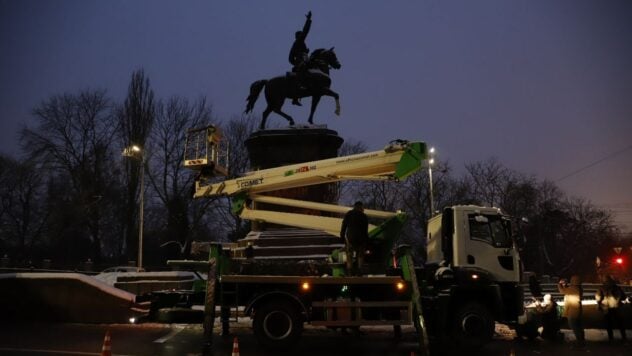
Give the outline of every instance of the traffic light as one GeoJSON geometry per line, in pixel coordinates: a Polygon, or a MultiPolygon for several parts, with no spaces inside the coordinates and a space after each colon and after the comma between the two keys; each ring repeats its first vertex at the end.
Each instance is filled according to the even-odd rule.
{"type": "Polygon", "coordinates": [[[617,256],[616,258],[615,256],[614,262],[616,265],[621,266],[623,265],[624,261],[623,257],[617,256]]]}

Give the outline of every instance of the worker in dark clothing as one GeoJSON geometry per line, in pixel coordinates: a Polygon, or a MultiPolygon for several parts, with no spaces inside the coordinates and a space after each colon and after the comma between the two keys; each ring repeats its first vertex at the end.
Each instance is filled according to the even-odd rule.
{"type": "MultiPolygon", "coordinates": [[[[311,10],[306,15],[306,20],[302,30],[295,33],[295,40],[289,52],[289,62],[293,65],[292,72],[297,73],[299,83],[302,83],[302,76],[306,69],[305,65],[308,59],[309,50],[305,42],[305,40],[309,32],[311,25],[311,10]]],[[[300,97],[296,96],[293,99],[292,104],[297,105],[301,105],[298,99],[300,97]]]]}
{"type": "Polygon", "coordinates": [[[363,260],[368,241],[368,218],[364,212],[363,203],[358,201],[354,205],[353,209],[347,212],[344,217],[342,224],[340,235],[341,238],[345,239],[346,244],[347,264],[347,271],[352,272],[354,259],[359,273],[363,263],[363,260]]]}
{"type": "Polygon", "coordinates": [[[559,324],[557,310],[557,305],[555,301],[553,301],[550,294],[547,294],[543,296],[542,302],[536,300],[536,312],[541,316],[541,320],[543,329],[541,336],[545,339],[552,341],[556,341],[557,337],[559,333],[559,324]]]}
{"type": "Polygon", "coordinates": [[[626,342],[627,340],[624,319],[621,314],[620,308],[622,303],[626,298],[625,292],[617,284],[613,277],[608,275],[608,276],[603,277],[603,283],[596,294],[596,300],[598,304],[598,309],[605,314],[605,320],[608,337],[610,342],[614,341],[613,327],[618,327],[620,331],[622,340],[626,342]]]}

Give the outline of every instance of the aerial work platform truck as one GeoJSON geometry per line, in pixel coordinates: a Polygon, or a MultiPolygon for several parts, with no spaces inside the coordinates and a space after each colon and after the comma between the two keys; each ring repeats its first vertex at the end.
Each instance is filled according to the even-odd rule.
{"type": "MultiPolygon", "coordinates": [[[[284,349],[298,342],[305,323],[334,328],[351,328],[374,325],[393,325],[396,336],[400,333],[402,325],[414,325],[418,333],[421,354],[429,354],[429,340],[454,341],[463,347],[479,347],[492,339],[495,321],[513,325],[523,313],[523,292],[520,286],[520,259],[516,249],[511,219],[496,208],[472,206],[452,206],[429,220],[427,242],[427,262],[422,266],[414,266],[410,247],[397,245],[400,231],[407,217],[404,212],[364,210],[371,222],[381,222],[368,227],[370,240],[365,261],[368,266],[360,276],[352,275],[345,269],[343,249],[334,252],[328,262],[329,267],[324,274],[321,268],[318,275],[300,274],[286,271],[276,274],[257,272],[256,268],[243,268],[248,259],[234,258],[229,249],[214,245],[208,262],[179,261],[170,262],[208,267],[205,330],[211,333],[216,305],[226,308],[242,307],[246,315],[252,316],[254,333],[261,344],[271,349],[284,349]]],[[[204,142],[194,147],[188,143],[185,155],[185,167],[198,170],[194,196],[200,198],[227,196],[233,200],[233,213],[247,220],[299,228],[320,230],[339,237],[343,215],[352,207],[266,195],[277,190],[352,180],[401,181],[422,168],[427,159],[427,148],[424,142],[394,141],[381,150],[249,172],[235,179],[218,180],[227,170],[211,158],[218,157],[220,135],[215,127],[189,131],[188,142],[204,142]],[[292,207],[324,212],[318,215],[273,210],[275,206],[292,207]]],[[[228,318],[222,318],[223,328],[228,329],[228,318]]]]}

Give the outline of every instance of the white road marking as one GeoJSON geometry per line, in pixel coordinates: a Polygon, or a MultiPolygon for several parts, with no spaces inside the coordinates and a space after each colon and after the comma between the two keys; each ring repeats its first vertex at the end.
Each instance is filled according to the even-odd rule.
{"type": "Polygon", "coordinates": [[[174,330],[173,330],[168,334],[165,336],[155,340],[154,343],[164,343],[182,331],[185,327],[181,325],[176,325],[174,330]]]}

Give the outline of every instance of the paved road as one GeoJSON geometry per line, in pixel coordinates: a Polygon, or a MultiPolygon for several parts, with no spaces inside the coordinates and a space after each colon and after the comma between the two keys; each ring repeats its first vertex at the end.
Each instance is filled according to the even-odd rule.
{"type": "MultiPolygon", "coordinates": [[[[103,340],[106,330],[110,330],[113,355],[157,355],[161,356],[202,355],[203,346],[202,329],[199,325],[175,325],[153,324],[131,325],[49,324],[6,324],[0,322],[0,355],[87,355],[100,355],[103,340]]],[[[400,342],[394,342],[390,328],[376,328],[366,329],[366,335],[350,336],[323,328],[307,328],[298,346],[294,349],[284,353],[267,353],[258,346],[247,322],[242,322],[232,329],[239,342],[240,355],[299,355],[303,356],[322,355],[393,355],[408,356],[417,351],[416,337],[412,328],[405,328],[400,342]]],[[[603,330],[587,330],[588,345],[585,350],[573,350],[570,346],[571,335],[565,330],[565,335],[568,340],[557,344],[552,344],[539,340],[532,342],[513,340],[514,334],[505,328],[500,327],[494,341],[477,354],[494,356],[553,355],[597,355],[620,356],[632,354],[632,347],[625,347],[619,343],[609,344],[603,330]]],[[[226,338],[215,336],[213,355],[231,355],[233,336],[226,338]]]]}

